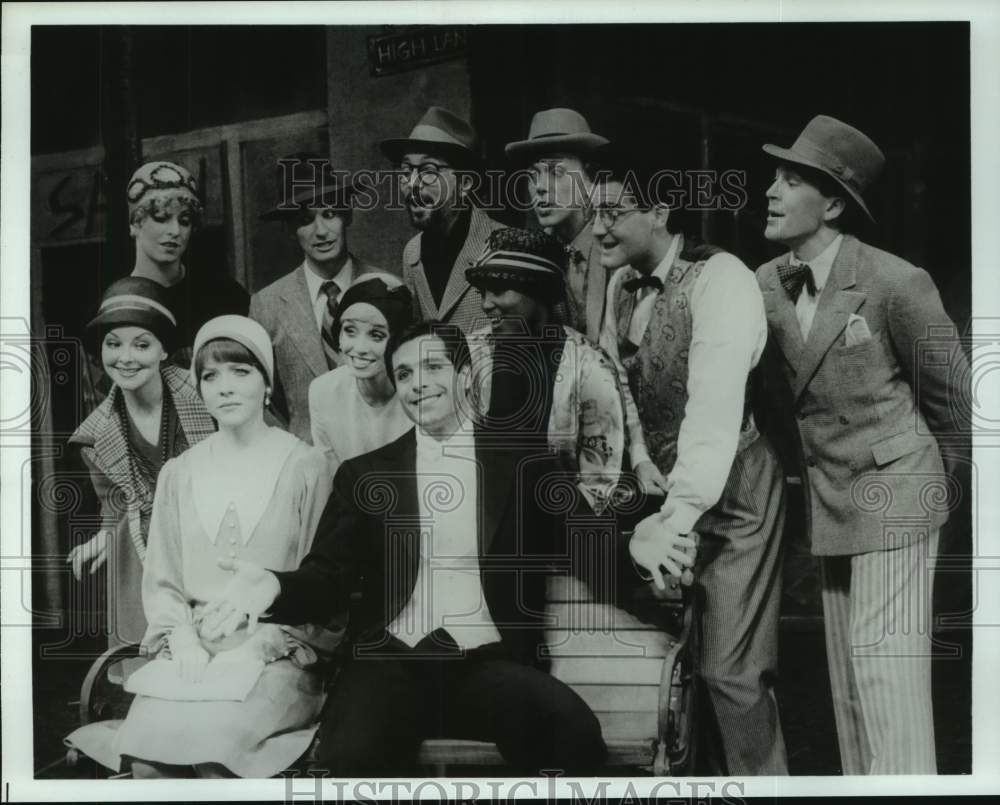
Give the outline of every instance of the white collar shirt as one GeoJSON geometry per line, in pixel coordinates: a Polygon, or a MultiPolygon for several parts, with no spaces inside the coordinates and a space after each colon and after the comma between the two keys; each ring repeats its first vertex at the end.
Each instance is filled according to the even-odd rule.
{"type": "Polygon", "coordinates": [[[479,520],[479,486],[475,450],[467,437],[461,433],[449,440],[437,441],[416,428],[417,449],[416,468],[420,523],[420,552],[417,580],[410,600],[388,628],[389,632],[411,647],[438,628],[445,628],[460,648],[469,649],[501,640],[487,607],[482,586],[478,542],[479,520]]]}
{"type": "Polygon", "coordinates": [[[810,267],[816,287],[816,295],[810,295],[804,284],[795,303],[797,317],[802,335],[803,341],[807,340],[818,305],[821,294],[826,284],[843,240],[843,235],[838,234],[830,244],[818,255],[810,261],[803,261],[797,258],[793,253],[789,255],[789,265],[796,265],[806,264],[810,267]]]}

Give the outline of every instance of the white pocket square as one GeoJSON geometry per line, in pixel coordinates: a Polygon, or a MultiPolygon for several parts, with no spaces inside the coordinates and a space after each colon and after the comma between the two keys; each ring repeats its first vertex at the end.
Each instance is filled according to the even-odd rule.
{"type": "Polygon", "coordinates": [[[871,340],[872,336],[865,317],[854,314],[849,314],[848,322],[845,332],[845,340],[846,346],[853,346],[861,344],[871,340]]]}

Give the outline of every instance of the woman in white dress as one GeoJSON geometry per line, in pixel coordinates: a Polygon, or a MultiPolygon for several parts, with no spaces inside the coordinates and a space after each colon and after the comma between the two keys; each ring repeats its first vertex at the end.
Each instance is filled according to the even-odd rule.
{"type": "Polygon", "coordinates": [[[323,682],[312,666],[336,645],[339,635],[321,628],[261,624],[251,633],[245,627],[229,638],[209,641],[199,634],[201,612],[206,602],[225,585],[235,560],[245,560],[276,570],[295,569],[308,548],[331,487],[323,454],[288,433],[264,424],[263,413],[273,380],[273,353],[266,331],[250,319],[231,315],[214,318],[199,330],[194,346],[193,381],[220,430],[164,466],[156,493],[142,585],[143,603],[149,625],[143,642],[150,656],[170,661],[171,683],[155,695],[137,695],[116,739],[117,755],[130,761],[134,777],[193,776],[270,777],[292,764],[308,747],[323,700],[323,682]],[[217,700],[206,693],[202,700],[185,700],[204,683],[262,661],[263,669],[244,700],[217,700]]]}
{"type": "Polygon", "coordinates": [[[388,444],[414,426],[403,411],[386,371],[384,355],[389,338],[410,324],[412,317],[412,295],[397,277],[383,272],[360,274],[343,295],[330,330],[346,363],[313,380],[309,389],[309,407],[313,445],[326,451],[331,477],[342,462],[388,444]]]}

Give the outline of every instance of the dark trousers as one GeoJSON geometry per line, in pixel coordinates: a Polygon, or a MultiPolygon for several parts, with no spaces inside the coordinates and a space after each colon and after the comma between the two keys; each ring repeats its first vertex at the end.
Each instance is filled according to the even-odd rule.
{"type": "Polygon", "coordinates": [[[514,772],[537,775],[540,770],[561,770],[568,775],[595,774],[607,752],[598,720],[574,690],[544,672],[511,660],[498,643],[463,653],[444,630],[437,630],[412,649],[392,636],[377,652],[355,652],[337,679],[320,728],[318,765],[338,777],[411,776],[419,746],[424,738],[441,737],[495,742],[514,772]]]}

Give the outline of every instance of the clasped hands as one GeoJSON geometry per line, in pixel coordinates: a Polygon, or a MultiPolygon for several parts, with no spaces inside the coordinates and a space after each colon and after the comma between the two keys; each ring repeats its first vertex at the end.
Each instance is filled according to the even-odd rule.
{"type": "Polygon", "coordinates": [[[670,509],[648,516],[639,522],[628,544],[632,560],[651,574],[652,580],[660,591],[665,589],[664,570],[671,576],[680,579],[682,584],[689,585],[693,582],[692,568],[695,562],[696,542],[692,537],[679,534],[669,523],[670,509]]]}

